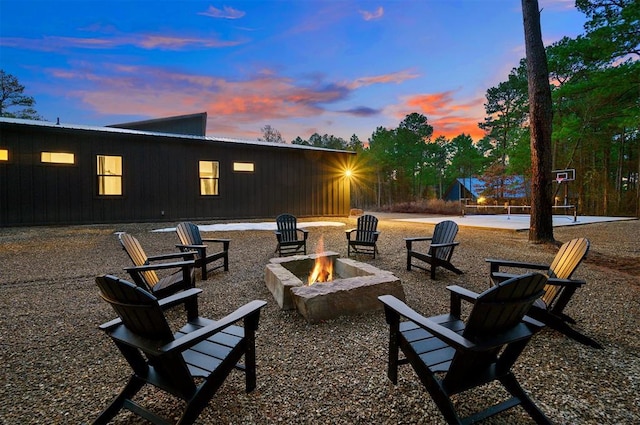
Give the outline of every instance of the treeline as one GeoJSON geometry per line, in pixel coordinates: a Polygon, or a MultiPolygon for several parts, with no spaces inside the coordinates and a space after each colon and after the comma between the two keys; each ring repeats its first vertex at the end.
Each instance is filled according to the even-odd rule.
{"type": "MultiPolygon", "coordinates": [[[[577,0],[576,7],[586,15],[585,33],[574,39],[565,38],[546,48],[554,108],[552,152],[554,170],[572,168],[576,170],[576,180],[570,184],[571,203],[578,203],[580,214],[613,215],[640,215],[640,3],[636,0],[577,0]]],[[[524,176],[525,185],[531,169],[531,155],[528,123],[529,113],[526,63],[524,59],[509,74],[507,80],[487,90],[485,107],[486,117],[479,125],[485,132],[485,137],[476,141],[464,133],[449,140],[443,137],[433,138],[434,130],[425,116],[417,113],[408,114],[396,129],[376,128],[366,146],[354,135],[349,141],[329,135],[314,134],[309,140],[295,139],[292,143],[358,151],[359,164],[352,191],[355,203],[364,207],[388,205],[425,199],[440,198],[455,178],[475,176],[485,180],[491,192],[483,195],[496,199],[514,187],[499,188],[499,182],[514,181],[513,176],[524,176]]]]}

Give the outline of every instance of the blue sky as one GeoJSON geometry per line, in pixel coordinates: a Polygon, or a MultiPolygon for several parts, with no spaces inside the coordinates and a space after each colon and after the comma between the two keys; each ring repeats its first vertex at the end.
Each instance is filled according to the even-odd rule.
{"type": "MultiPolygon", "coordinates": [[[[436,134],[452,138],[461,133],[471,134],[475,141],[483,135],[476,124],[484,119],[485,91],[503,81],[525,55],[521,6],[519,0],[467,0],[357,1],[319,0],[276,1],[60,0],[56,1],[0,0],[0,66],[27,87],[25,93],[36,98],[36,109],[46,120],[71,124],[104,125],[207,111],[208,115],[207,135],[249,139],[261,137],[261,128],[268,124],[280,131],[287,142],[299,136],[306,140],[315,132],[349,139],[355,133],[364,143],[379,126],[394,128],[410,113],[416,112],[426,115],[436,134]]],[[[583,33],[585,16],[575,9],[573,0],[539,0],[542,11],[542,31],[545,44],[583,33]]]]}

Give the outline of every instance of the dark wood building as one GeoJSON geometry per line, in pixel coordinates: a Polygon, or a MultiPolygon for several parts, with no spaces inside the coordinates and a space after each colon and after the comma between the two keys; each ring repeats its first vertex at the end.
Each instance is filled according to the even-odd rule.
{"type": "MultiPolygon", "coordinates": [[[[344,172],[355,157],[355,153],[297,145],[215,138],[192,134],[175,134],[165,120],[140,121],[142,130],[121,127],[134,127],[136,123],[105,127],[57,124],[48,122],[0,118],[0,227],[30,225],[108,223],[123,222],[199,220],[253,218],[273,218],[284,211],[299,216],[348,216],[350,206],[350,183],[344,172]],[[162,132],[150,129],[161,128],[162,132]]],[[[203,116],[197,114],[179,119],[171,118],[189,133],[197,133],[203,116]]]]}

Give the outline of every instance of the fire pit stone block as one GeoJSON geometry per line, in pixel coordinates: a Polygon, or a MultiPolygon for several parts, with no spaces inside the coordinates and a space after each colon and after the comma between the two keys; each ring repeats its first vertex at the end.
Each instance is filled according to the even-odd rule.
{"type": "Polygon", "coordinates": [[[382,310],[383,308],[377,296],[390,294],[402,300],[406,298],[399,278],[388,272],[382,272],[378,269],[378,274],[365,276],[363,275],[351,278],[341,279],[331,282],[291,288],[292,297],[297,310],[310,323],[316,323],[346,315],[351,315],[369,311],[382,310]]]}
{"type": "Polygon", "coordinates": [[[265,283],[282,310],[296,309],[311,324],[341,316],[382,309],[382,305],[376,297],[391,294],[404,301],[405,295],[400,280],[390,272],[379,269],[369,264],[346,258],[340,258],[338,253],[328,251],[317,254],[272,258],[265,268],[265,283]],[[299,276],[308,276],[318,256],[328,257],[332,258],[334,269],[334,281],[307,286],[299,276]]]}
{"type": "MultiPolygon", "coordinates": [[[[285,257],[272,258],[266,266],[265,271],[265,284],[282,310],[291,310],[295,309],[295,305],[292,299],[290,289],[296,287],[306,285],[298,276],[308,275],[318,255],[319,254],[311,254],[309,255],[297,255],[285,257]]],[[[326,251],[320,255],[329,257],[334,261],[339,257],[339,253],[330,251],[326,251]]]]}

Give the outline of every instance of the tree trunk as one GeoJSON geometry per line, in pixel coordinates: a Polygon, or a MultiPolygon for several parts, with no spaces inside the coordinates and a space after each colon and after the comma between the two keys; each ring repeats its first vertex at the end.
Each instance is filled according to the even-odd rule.
{"type": "Polygon", "coordinates": [[[552,103],[546,54],[542,38],[540,24],[540,14],[537,0],[522,0],[523,17],[526,52],[529,102],[532,174],[531,185],[532,199],[529,238],[530,242],[553,242],[552,191],[551,167],[552,163],[551,147],[552,131],[552,103]]]}

